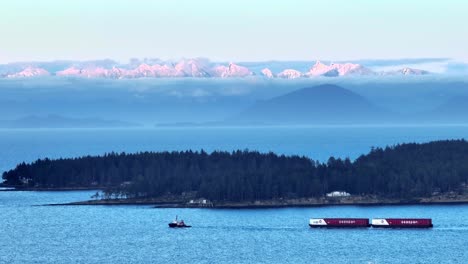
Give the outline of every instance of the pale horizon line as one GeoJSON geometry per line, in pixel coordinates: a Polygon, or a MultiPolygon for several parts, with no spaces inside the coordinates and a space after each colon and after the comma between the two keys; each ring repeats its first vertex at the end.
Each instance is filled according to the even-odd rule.
{"type": "Polygon", "coordinates": [[[16,64],[37,63],[73,62],[96,62],[111,61],[120,64],[128,64],[134,59],[141,61],[146,60],[159,60],[162,62],[172,62],[193,59],[200,59],[207,60],[214,63],[260,63],[283,62],[350,62],[375,61],[373,62],[384,61],[395,62],[408,60],[414,63],[433,62],[455,61],[462,62],[468,62],[468,60],[458,58],[446,57],[414,57],[374,58],[346,59],[328,59],[324,58],[312,59],[277,59],[255,60],[220,60],[202,56],[195,56],[193,57],[184,57],[167,59],[159,57],[133,57],[122,60],[110,58],[79,59],[74,59],[70,58],[66,59],[50,59],[38,60],[34,59],[28,60],[6,61],[0,61],[0,65],[16,64]]]}

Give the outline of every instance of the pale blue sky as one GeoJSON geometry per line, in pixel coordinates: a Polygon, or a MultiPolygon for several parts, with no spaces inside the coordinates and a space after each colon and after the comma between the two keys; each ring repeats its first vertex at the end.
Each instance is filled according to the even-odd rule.
{"type": "Polygon", "coordinates": [[[311,60],[320,59],[329,60],[432,57],[446,57],[468,60],[468,0],[419,1],[415,0],[330,0],[324,1],[302,0],[264,0],[162,0],[158,1],[142,0],[0,0],[0,63],[16,61],[69,59],[81,60],[110,58],[125,61],[132,57],[157,57],[165,59],[178,59],[184,57],[207,57],[213,60],[235,61],[284,60],[311,60]]]}

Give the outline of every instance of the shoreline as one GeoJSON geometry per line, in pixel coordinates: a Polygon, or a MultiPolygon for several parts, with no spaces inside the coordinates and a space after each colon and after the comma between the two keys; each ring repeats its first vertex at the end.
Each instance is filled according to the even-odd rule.
{"type": "Polygon", "coordinates": [[[278,200],[247,202],[228,202],[208,204],[192,204],[179,200],[151,199],[120,199],[98,200],[92,200],[55,204],[45,204],[45,206],[109,206],[142,205],[149,205],[155,208],[193,208],[216,209],[268,209],[279,208],[302,207],[315,207],[338,206],[388,206],[411,205],[455,205],[468,204],[468,195],[460,195],[460,197],[449,199],[443,199],[438,197],[434,199],[435,197],[410,200],[371,199],[347,200],[339,200],[311,199],[278,200]]]}
{"type": "Polygon", "coordinates": [[[48,192],[57,192],[64,191],[62,192],[75,191],[84,191],[88,190],[93,191],[100,191],[104,189],[97,186],[98,187],[77,187],[57,188],[45,188],[47,187],[42,188],[34,187],[30,188],[26,187],[20,187],[0,185],[0,192],[10,192],[27,191],[48,192]]]}
{"type": "MultiPolygon", "coordinates": [[[[170,196],[155,198],[107,199],[88,200],[65,203],[49,204],[45,204],[42,206],[113,206],[140,205],[151,206],[155,208],[194,208],[217,209],[265,209],[299,207],[315,207],[338,206],[388,206],[411,205],[455,205],[468,204],[468,192],[463,194],[447,193],[436,195],[429,197],[422,197],[403,199],[399,199],[381,198],[373,195],[365,196],[340,197],[328,198],[327,197],[315,198],[280,199],[255,201],[237,202],[209,202],[206,204],[194,203],[190,204],[187,197],[177,196],[170,196]]],[[[103,191],[99,186],[87,187],[47,188],[30,187],[22,188],[0,184],[0,192],[34,191],[41,192],[60,192],[83,191],[103,191]]]]}

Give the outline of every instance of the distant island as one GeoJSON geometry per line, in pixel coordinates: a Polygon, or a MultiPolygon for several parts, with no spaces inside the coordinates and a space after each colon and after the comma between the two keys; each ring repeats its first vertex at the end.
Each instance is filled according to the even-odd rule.
{"type": "Polygon", "coordinates": [[[449,99],[444,103],[432,109],[410,113],[401,113],[397,111],[387,109],[381,105],[377,105],[358,93],[334,84],[322,84],[294,90],[268,99],[256,101],[221,120],[200,122],[162,122],[155,124],[155,127],[193,127],[260,126],[282,126],[286,125],[311,126],[322,126],[337,125],[341,126],[380,125],[467,125],[468,119],[466,115],[468,108],[466,102],[468,97],[464,96],[449,99]]]}
{"type": "Polygon", "coordinates": [[[402,114],[374,104],[364,97],[355,92],[333,84],[323,84],[318,86],[307,87],[300,89],[256,103],[237,114],[225,120],[224,124],[251,125],[325,125],[336,124],[340,125],[373,124],[465,124],[468,120],[465,114],[468,110],[465,97],[452,98],[445,103],[433,109],[416,113],[410,113],[402,114]]]}
{"type": "Polygon", "coordinates": [[[331,84],[324,84],[300,89],[258,103],[227,120],[228,123],[251,124],[317,124],[321,125],[326,124],[363,124],[385,122],[398,120],[398,116],[376,106],[360,95],[339,86],[331,84]]]}
{"type": "Polygon", "coordinates": [[[29,164],[21,163],[11,170],[3,173],[4,186],[13,186],[20,189],[31,190],[102,189],[102,193],[96,193],[93,200],[74,204],[153,204],[172,207],[210,206],[217,207],[253,207],[300,206],[334,204],[382,204],[468,202],[468,142],[464,140],[446,140],[419,144],[415,143],[401,144],[384,148],[374,148],[367,154],[361,156],[354,161],[331,157],[324,163],[313,160],[307,157],[278,155],[274,153],[262,153],[254,151],[215,152],[209,153],[204,151],[144,152],[134,154],[120,153],[111,153],[101,156],[87,156],[79,158],[55,159],[41,159],[29,164]]]}
{"type": "Polygon", "coordinates": [[[33,128],[105,128],[128,127],[134,127],[141,126],[140,124],[115,120],[107,120],[96,118],[75,118],[67,117],[59,115],[49,115],[43,116],[35,115],[31,115],[20,118],[12,120],[0,120],[0,128],[22,128],[26,129],[33,128]]]}

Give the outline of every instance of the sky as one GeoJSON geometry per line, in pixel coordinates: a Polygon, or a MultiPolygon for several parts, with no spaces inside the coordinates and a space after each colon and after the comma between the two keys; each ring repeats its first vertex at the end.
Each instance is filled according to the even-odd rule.
{"type": "Polygon", "coordinates": [[[421,1],[417,0],[329,0],[325,1],[303,0],[153,0],[0,0],[0,63],[27,61],[113,59],[124,62],[131,58],[147,58],[175,59],[195,57],[204,57],[219,61],[317,60],[397,59],[402,58],[446,57],[468,61],[468,0],[421,1]]]}

